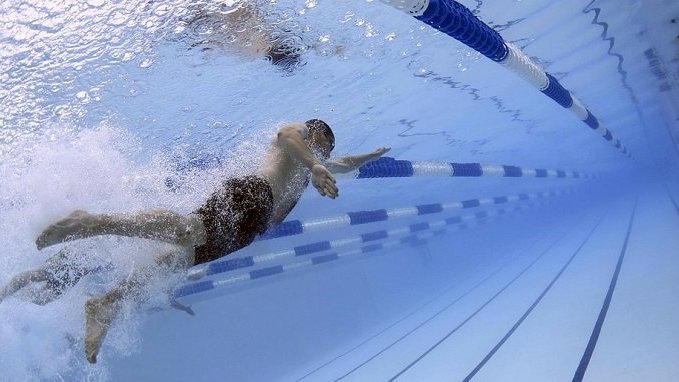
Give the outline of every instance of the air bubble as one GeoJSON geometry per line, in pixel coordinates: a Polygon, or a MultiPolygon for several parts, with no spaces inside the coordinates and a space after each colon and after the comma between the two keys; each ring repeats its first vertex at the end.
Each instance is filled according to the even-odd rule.
{"type": "Polygon", "coordinates": [[[163,16],[170,12],[170,10],[169,6],[165,5],[159,5],[154,11],[155,14],[159,16],[163,16]]]}
{"type": "Polygon", "coordinates": [[[120,26],[124,24],[127,20],[126,16],[122,12],[116,10],[116,11],[112,12],[107,22],[109,25],[116,26],[120,26]]]}
{"type": "Polygon", "coordinates": [[[146,58],[141,61],[139,65],[142,68],[146,68],[150,67],[153,63],[153,60],[149,58],[146,58]]]}
{"type": "Polygon", "coordinates": [[[124,62],[132,60],[134,57],[134,53],[130,52],[125,52],[120,60],[124,62]]]}
{"type": "Polygon", "coordinates": [[[98,8],[105,4],[106,2],[106,0],[87,0],[86,4],[91,7],[98,8]]]}

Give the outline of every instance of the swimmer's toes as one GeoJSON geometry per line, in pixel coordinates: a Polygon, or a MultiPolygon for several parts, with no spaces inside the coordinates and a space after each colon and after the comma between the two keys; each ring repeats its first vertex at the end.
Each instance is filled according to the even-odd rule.
{"type": "Polygon", "coordinates": [[[48,245],[42,234],[36,239],[35,243],[38,250],[41,250],[47,247],[48,245]]]}

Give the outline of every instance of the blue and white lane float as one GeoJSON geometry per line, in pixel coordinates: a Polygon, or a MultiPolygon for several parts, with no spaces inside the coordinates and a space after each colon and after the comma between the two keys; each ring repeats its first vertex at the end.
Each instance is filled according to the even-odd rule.
{"type": "Polygon", "coordinates": [[[443,203],[434,203],[388,209],[381,209],[349,212],[333,216],[301,220],[289,220],[271,228],[255,240],[259,241],[320,231],[360,225],[370,223],[396,220],[397,219],[409,218],[477,207],[495,205],[548,197],[564,195],[572,191],[567,189],[558,190],[542,191],[512,195],[472,199],[443,203]]]}
{"type": "MultiPolygon", "coordinates": [[[[569,171],[557,169],[530,168],[511,165],[503,165],[472,163],[462,163],[438,161],[420,161],[400,160],[390,157],[382,157],[364,165],[353,171],[342,174],[337,174],[337,178],[355,178],[359,179],[432,176],[451,177],[515,177],[550,178],[599,179],[601,174],[593,172],[569,171]]],[[[213,158],[202,160],[195,159],[178,167],[179,171],[186,171],[192,169],[199,169],[204,170],[221,167],[222,162],[213,158]]],[[[182,178],[167,177],[164,184],[173,191],[182,186],[182,178]]]]}
{"type": "Polygon", "coordinates": [[[600,174],[587,172],[529,168],[510,165],[486,165],[479,163],[462,163],[435,161],[420,161],[400,160],[390,157],[382,157],[374,161],[369,162],[352,172],[337,175],[341,177],[354,177],[359,179],[372,178],[383,178],[429,176],[458,177],[517,177],[594,179],[601,178],[600,174]]]}
{"type": "MultiPolygon", "coordinates": [[[[369,254],[386,249],[392,249],[406,245],[413,246],[426,243],[427,239],[452,231],[463,230],[478,225],[482,225],[490,218],[500,216],[525,209],[526,205],[518,205],[510,208],[468,215],[464,218],[451,218],[450,223],[433,222],[429,223],[420,223],[418,230],[408,231],[408,235],[397,239],[393,235],[381,238],[357,248],[327,253],[315,256],[309,256],[301,260],[294,260],[284,264],[267,267],[247,272],[237,273],[218,280],[210,280],[187,283],[174,290],[174,298],[181,298],[246,282],[301,269],[361,255],[369,254]],[[429,225],[425,229],[424,224],[429,225]]],[[[218,273],[232,272],[225,269],[218,273]]]]}
{"type": "Polygon", "coordinates": [[[581,120],[605,139],[627,156],[631,157],[629,152],[619,139],[615,138],[602,122],[569,91],[562,86],[555,77],[544,71],[540,66],[517,47],[505,41],[499,33],[473,15],[471,11],[461,4],[453,0],[379,0],[382,2],[408,14],[465,44],[471,48],[512,71],[563,107],[571,111],[581,120]]]}
{"type": "MultiPolygon", "coordinates": [[[[460,224],[479,219],[503,214],[506,209],[497,209],[499,210],[484,211],[471,214],[450,217],[443,219],[427,222],[420,222],[388,230],[379,230],[349,237],[333,240],[320,241],[272,252],[229,259],[215,261],[202,266],[191,268],[186,276],[188,280],[197,280],[205,276],[232,271],[239,269],[253,267],[261,264],[285,259],[311,255],[316,253],[328,251],[351,246],[359,245],[389,238],[411,234],[417,232],[440,228],[450,225],[460,224]]],[[[525,194],[526,198],[518,200],[525,201],[537,199],[537,194],[525,194]]],[[[559,196],[574,194],[575,190],[569,189],[554,195],[559,196]]]]}
{"type": "Polygon", "coordinates": [[[426,240],[444,233],[456,230],[462,230],[474,225],[483,224],[479,221],[451,227],[435,231],[419,233],[403,237],[399,239],[390,240],[363,246],[358,248],[309,257],[303,260],[293,261],[282,265],[278,265],[229,276],[219,280],[213,280],[194,283],[186,284],[176,289],[174,293],[174,298],[180,298],[215,289],[230,286],[244,282],[284,273],[303,268],[326,263],[351,257],[358,255],[368,254],[385,249],[392,249],[407,245],[413,246],[426,243],[426,240]]]}

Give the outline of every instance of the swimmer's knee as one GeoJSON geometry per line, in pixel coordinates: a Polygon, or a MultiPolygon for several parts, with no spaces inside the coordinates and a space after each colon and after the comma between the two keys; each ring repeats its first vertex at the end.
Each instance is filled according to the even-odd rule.
{"type": "Polygon", "coordinates": [[[184,216],[179,228],[181,232],[178,235],[182,245],[188,248],[192,248],[204,244],[207,240],[207,235],[202,218],[194,214],[189,214],[191,215],[184,216]]]}

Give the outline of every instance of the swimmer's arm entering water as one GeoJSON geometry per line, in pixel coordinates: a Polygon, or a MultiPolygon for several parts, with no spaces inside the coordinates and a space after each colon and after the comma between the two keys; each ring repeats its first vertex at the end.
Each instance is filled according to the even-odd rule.
{"type": "Polygon", "coordinates": [[[280,128],[273,145],[266,157],[263,165],[259,172],[271,183],[273,188],[287,187],[289,180],[288,174],[294,172],[293,165],[286,157],[296,161],[311,171],[311,183],[322,196],[327,196],[333,199],[337,197],[338,193],[335,179],[331,172],[320,161],[310,149],[306,140],[309,134],[308,129],[303,123],[289,123],[280,128]]]}
{"type": "Polygon", "coordinates": [[[388,147],[381,147],[370,153],[340,157],[327,160],[324,164],[329,171],[333,173],[344,173],[352,171],[369,162],[379,158],[391,149],[388,147]]]}
{"type": "Polygon", "coordinates": [[[277,133],[276,144],[280,147],[289,155],[303,163],[310,171],[316,164],[321,164],[309,147],[307,142],[305,141],[308,137],[308,129],[304,124],[298,123],[289,123],[280,128],[277,133]]]}

